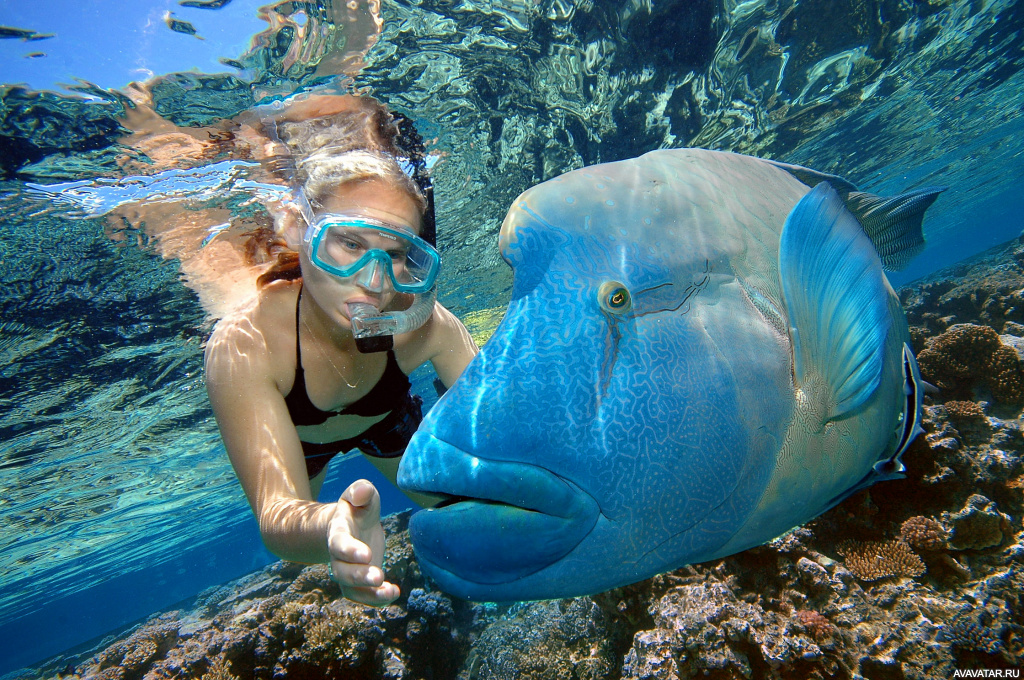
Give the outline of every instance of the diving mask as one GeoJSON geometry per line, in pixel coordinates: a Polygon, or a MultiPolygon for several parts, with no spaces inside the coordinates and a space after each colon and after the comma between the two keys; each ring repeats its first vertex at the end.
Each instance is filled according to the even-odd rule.
{"type": "Polygon", "coordinates": [[[433,288],[440,266],[440,256],[432,246],[406,228],[361,215],[326,214],[312,222],[307,229],[303,240],[308,249],[311,262],[320,269],[335,276],[354,279],[360,285],[375,292],[381,291],[386,278],[397,293],[422,294],[433,288]]]}

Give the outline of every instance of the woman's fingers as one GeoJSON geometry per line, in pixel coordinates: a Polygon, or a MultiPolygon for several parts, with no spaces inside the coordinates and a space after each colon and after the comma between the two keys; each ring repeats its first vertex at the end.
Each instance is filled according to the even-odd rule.
{"type": "Polygon", "coordinates": [[[372,565],[360,564],[353,564],[341,562],[332,562],[331,567],[332,578],[344,587],[380,587],[384,582],[384,574],[379,568],[372,565]]]}
{"type": "Polygon", "coordinates": [[[370,547],[347,531],[348,527],[332,525],[328,540],[328,548],[331,558],[332,564],[336,561],[343,563],[349,563],[370,565],[373,557],[370,547]]]}
{"type": "Polygon", "coordinates": [[[395,585],[384,580],[385,576],[382,570],[374,565],[362,563],[353,563],[332,559],[330,567],[332,578],[340,584],[344,596],[354,601],[373,606],[384,606],[391,603],[399,597],[400,589],[395,585]]]}
{"type": "Polygon", "coordinates": [[[376,588],[342,588],[343,594],[346,598],[362,604],[379,607],[385,606],[395,601],[399,596],[399,588],[393,584],[389,583],[385,583],[376,588]]]}
{"type": "Polygon", "coordinates": [[[384,546],[384,534],[380,519],[380,505],[379,494],[373,485],[365,480],[359,480],[349,486],[338,501],[336,513],[330,524],[328,539],[331,575],[341,585],[343,594],[351,600],[374,606],[384,606],[398,598],[400,591],[396,585],[386,582],[382,569],[384,546]]]}

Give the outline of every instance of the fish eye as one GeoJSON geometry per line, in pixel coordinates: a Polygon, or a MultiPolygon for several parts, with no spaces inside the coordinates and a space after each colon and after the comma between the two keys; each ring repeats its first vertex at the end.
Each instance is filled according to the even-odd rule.
{"type": "Polygon", "coordinates": [[[598,300],[599,304],[604,311],[615,314],[623,314],[627,312],[631,309],[631,297],[629,291],[622,283],[615,281],[606,281],[598,288],[598,300]]]}

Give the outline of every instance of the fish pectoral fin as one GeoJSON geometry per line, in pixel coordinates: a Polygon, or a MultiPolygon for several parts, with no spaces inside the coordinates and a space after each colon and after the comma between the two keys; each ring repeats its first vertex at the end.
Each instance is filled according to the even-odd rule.
{"type": "Polygon", "coordinates": [[[925,243],[922,230],[923,213],[934,203],[938,196],[947,187],[930,187],[903,193],[892,197],[883,197],[859,191],[850,192],[846,198],[846,206],[854,214],[873,243],[885,269],[895,271],[903,269],[924,247],[925,243]]]}
{"type": "Polygon", "coordinates": [[[892,322],[888,304],[888,288],[879,258],[871,241],[834,189],[826,182],[821,182],[800,200],[787,218],[780,237],[779,268],[794,355],[795,377],[798,385],[805,385],[813,374],[824,377],[835,404],[828,417],[836,418],[861,406],[878,387],[881,378],[884,345],[892,322]]]}

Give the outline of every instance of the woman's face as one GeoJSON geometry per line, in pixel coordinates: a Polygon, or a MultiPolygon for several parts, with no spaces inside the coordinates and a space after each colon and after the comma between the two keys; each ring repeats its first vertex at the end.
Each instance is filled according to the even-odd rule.
{"type": "MultiPolygon", "coordinates": [[[[388,223],[409,229],[418,235],[421,224],[420,210],[412,197],[382,180],[369,180],[342,184],[322,199],[317,211],[317,217],[329,213],[364,215],[388,223]]],[[[357,284],[354,277],[343,279],[328,274],[310,262],[308,248],[304,246],[299,249],[305,288],[330,319],[346,329],[350,328],[351,313],[348,305],[354,303],[368,303],[379,309],[386,307],[396,295],[390,286],[384,286],[382,291],[374,292],[357,284]]]]}

